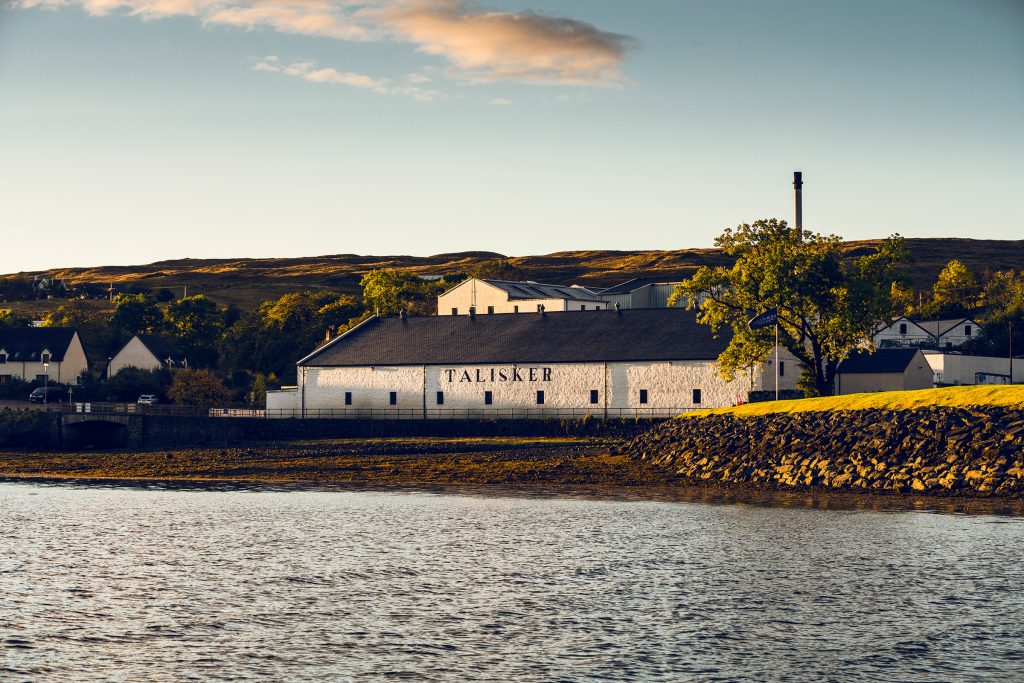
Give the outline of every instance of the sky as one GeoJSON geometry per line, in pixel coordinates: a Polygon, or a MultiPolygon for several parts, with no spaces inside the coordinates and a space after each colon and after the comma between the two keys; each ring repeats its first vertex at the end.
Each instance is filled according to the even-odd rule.
{"type": "Polygon", "coordinates": [[[0,21],[0,273],[77,266],[147,263],[164,259],[297,256],[350,253],[426,255],[478,249],[519,256],[582,249],[677,249],[710,246],[723,228],[768,217],[793,219],[792,171],[804,173],[804,227],[854,240],[900,235],[1024,239],[1024,3],[1019,0],[859,0],[855,2],[780,0],[479,0],[3,0],[0,21]]]}

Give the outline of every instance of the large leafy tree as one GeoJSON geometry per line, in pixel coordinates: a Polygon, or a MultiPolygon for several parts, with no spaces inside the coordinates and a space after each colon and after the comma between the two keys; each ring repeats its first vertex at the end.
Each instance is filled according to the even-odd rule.
{"type": "Polygon", "coordinates": [[[807,389],[822,395],[832,394],[837,365],[854,350],[869,341],[873,330],[890,316],[892,283],[898,280],[896,265],[908,258],[903,239],[896,235],[884,241],[873,254],[857,257],[846,257],[842,240],[836,236],[803,231],[802,235],[778,219],[767,219],[725,230],[715,243],[736,260],[731,267],[703,267],[676,288],[672,303],[682,299],[699,309],[698,318],[717,334],[724,327],[732,328],[732,342],[718,360],[721,375],[732,379],[738,372],[766,359],[775,345],[773,328],[751,331],[747,323],[751,316],[775,308],[779,312],[779,342],[804,364],[807,389]]]}
{"type": "Polygon", "coordinates": [[[44,327],[71,327],[77,329],[88,357],[94,359],[107,357],[107,353],[114,353],[114,336],[112,327],[109,323],[109,315],[104,311],[82,299],[70,299],[49,314],[44,321],[44,327]]]}
{"type": "Polygon", "coordinates": [[[324,341],[328,334],[336,335],[345,330],[353,318],[358,319],[364,309],[354,297],[330,292],[302,291],[289,293],[276,300],[265,302],[256,309],[240,317],[224,336],[222,347],[222,367],[243,377],[260,373],[268,377],[275,376],[286,382],[295,381],[294,363],[324,341]]]}
{"type": "Polygon", "coordinates": [[[190,364],[199,367],[210,366],[216,361],[217,353],[216,346],[224,330],[224,318],[216,303],[204,295],[197,295],[181,299],[168,305],[164,313],[166,330],[175,337],[190,364]]]}
{"type": "Polygon", "coordinates": [[[163,331],[164,325],[164,318],[163,313],[157,304],[156,298],[149,294],[140,293],[136,294],[118,294],[113,301],[115,308],[110,320],[110,325],[120,343],[124,343],[134,335],[142,333],[159,333],[163,331]]]}
{"type": "Polygon", "coordinates": [[[377,269],[369,272],[362,278],[360,284],[363,289],[363,298],[367,309],[375,312],[379,315],[398,313],[402,306],[402,292],[410,286],[410,276],[394,269],[377,269]]]}
{"type": "Polygon", "coordinates": [[[171,385],[167,392],[168,397],[176,404],[204,407],[224,406],[232,400],[231,392],[215,374],[208,370],[181,369],[175,372],[171,385]]]}
{"type": "Polygon", "coordinates": [[[922,312],[927,316],[953,317],[966,315],[970,309],[975,307],[979,297],[979,284],[973,272],[961,261],[955,259],[948,262],[940,272],[932,289],[932,299],[922,312]]]}

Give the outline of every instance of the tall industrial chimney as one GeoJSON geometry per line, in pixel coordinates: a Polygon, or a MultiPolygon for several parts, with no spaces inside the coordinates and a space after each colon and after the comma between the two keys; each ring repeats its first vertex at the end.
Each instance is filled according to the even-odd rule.
{"type": "Polygon", "coordinates": [[[802,172],[795,170],[793,183],[795,191],[795,227],[797,231],[798,240],[802,240],[802,172]]]}

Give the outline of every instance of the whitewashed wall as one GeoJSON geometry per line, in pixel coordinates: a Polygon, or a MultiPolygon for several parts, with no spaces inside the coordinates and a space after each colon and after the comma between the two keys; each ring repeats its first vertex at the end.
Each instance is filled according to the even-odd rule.
{"type": "Polygon", "coordinates": [[[961,346],[972,339],[978,336],[980,330],[977,324],[971,321],[967,321],[959,324],[942,335],[939,340],[939,347],[945,348],[951,345],[954,348],[961,346]]]}
{"type": "Polygon", "coordinates": [[[266,409],[270,417],[294,417],[300,414],[299,408],[298,393],[298,389],[284,389],[280,390],[268,390],[266,393],[266,409]]]}
{"type": "Polygon", "coordinates": [[[143,370],[156,370],[161,368],[163,363],[153,355],[136,335],[112,358],[109,367],[109,375],[113,376],[125,368],[131,367],[143,370]]]}
{"type": "MultiPolygon", "coordinates": [[[[335,368],[300,368],[298,402],[308,416],[325,411],[354,412],[399,410],[408,417],[429,417],[462,416],[472,411],[482,415],[526,411],[531,415],[564,415],[573,411],[617,414],[621,411],[674,413],[684,409],[723,407],[747,400],[748,390],[762,388],[765,372],[761,369],[728,382],[719,377],[712,360],[633,363],[529,364],[335,368]],[[693,389],[701,390],[701,404],[693,404],[693,389]],[[345,392],[352,392],[352,405],[344,405],[345,392]],[[537,404],[537,391],[544,391],[544,404],[537,404]],[[598,391],[598,403],[591,404],[591,391],[598,391]],[[641,403],[640,390],[647,390],[647,403],[641,403]],[[397,404],[390,404],[390,392],[396,392],[397,404]],[[486,405],[485,394],[490,391],[493,403],[486,405]],[[443,393],[443,402],[438,403],[438,392],[443,393]]],[[[794,358],[793,371],[781,379],[780,388],[795,388],[799,374],[794,358]]],[[[268,392],[268,410],[272,403],[268,392]]]]}
{"type": "Polygon", "coordinates": [[[933,341],[933,337],[907,318],[901,318],[876,332],[872,337],[873,342],[879,347],[907,345],[911,346],[933,341]],[[900,334],[900,325],[906,325],[907,334],[900,334]]]}

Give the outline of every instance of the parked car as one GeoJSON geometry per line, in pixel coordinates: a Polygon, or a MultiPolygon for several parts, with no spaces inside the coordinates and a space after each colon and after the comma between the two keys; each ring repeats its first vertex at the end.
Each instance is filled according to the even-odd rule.
{"type": "Polygon", "coordinates": [[[155,405],[159,404],[159,398],[155,395],[142,395],[138,398],[137,403],[139,405],[155,405]]]}
{"type": "Polygon", "coordinates": [[[67,399],[66,388],[59,386],[51,386],[49,387],[40,387],[33,390],[29,396],[30,403],[42,404],[43,403],[60,403],[67,399]]]}

